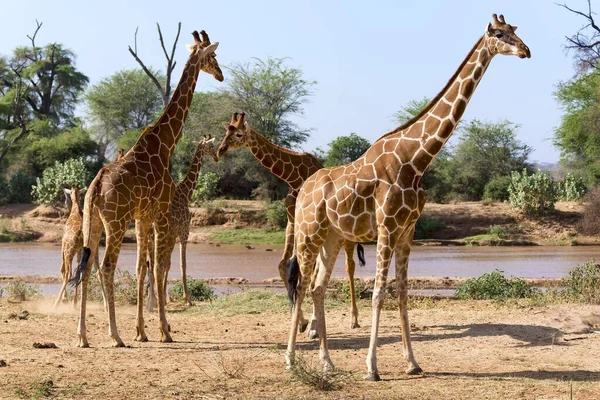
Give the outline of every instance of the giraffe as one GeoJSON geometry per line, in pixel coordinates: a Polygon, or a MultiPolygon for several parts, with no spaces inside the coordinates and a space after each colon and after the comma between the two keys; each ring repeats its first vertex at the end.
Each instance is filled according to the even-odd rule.
{"type": "Polygon", "coordinates": [[[485,71],[496,54],[515,55],[521,58],[531,58],[530,50],[515,33],[516,27],[506,23],[503,16],[494,14],[493,20],[441,92],[416,116],[406,123],[378,139],[359,159],[347,165],[319,170],[306,181],[298,194],[295,218],[295,245],[296,254],[289,264],[289,293],[293,312],[286,358],[288,369],[293,365],[299,312],[306,289],[310,282],[320,341],[319,357],[325,370],[333,368],[327,346],[323,298],[333,263],[343,240],[360,241],[377,241],[377,260],[375,284],[372,300],[372,323],[369,349],[366,361],[368,373],[364,379],[381,380],[377,367],[376,350],[380,313],[383,303],[389,264],[394,253],[404,359],[408,362],[407,374],[423,373],[414,357],[411,345],[407,309],[407,275],[408,259],[416,222],[425,204],[425,194],[419,183],[423,173],[453,132],[485,71]]]}
{"type": "MultiPolygon", "coordinates": [[[[83,246],[83,237],[81,229],[82,225],[82,213],[79,201],[80,194],[84,193],[86,189],[80,190],[77,185],[72,185],[70,189],[62,188],[66,198],[66,202],[70,208],[70,212],[66,222],[62,239],[61,252],[62,259],[61,262],[61,275],[63,280],[61,288],[53,307],[56,308],[61,301],[66,300],[66,287],[72,275],[72,270],[71,270],[73,258],[77,255],[77,262],[80,262],[80,252],[83,246]]],[[[97,277],[102,288],[101,276],[98,271],[99,262],[97,256],[94,263],[97,270],[97,277]]],[[[73,298],[73,307],[76,307],[78,296],[76,287],[73,298]]],[[[104,306],[106,307],[106,300],[103,293],[104,306]]]]}
{"type": "MultiPolygon", "coordinates": [[[[225,156],[229,150],[233,150],[240,147],[247,147],[258,161],[274,175],[289,185],[289,191],[284,201],[287,211],[288,220],[283,254],[278,266],[278,270],[281,278],[287,287],[287,275],[286,266],[293,253],[294,235],[294,218],[296,199],[298,191],[306,179],[315,172],[323,167],[317,159],[309,153],[304,152],[300,153],[286,149],[273,143],[258,132],[252,129],[245,120],[245,113],[234,113],[230,122],[224,124],[226,132],[217,152],[219,158],[225,156]]],[[[360,327],[358,320],[358,308],[356,302],[354,279],[355,263],[353,257],[354,243],[347,240],[344,244],[346,259],[346,269],[349,281],[351,302],[351,329],[360,327]]],[[[308,337],[316,338],[315,320],[312,319],[308,337]]],[[[361,245],[359,244],[357,250],[359,257],[359,262],[364,265],[364,253],[361,245]]],[[[306,329],[308,322],[301,316],[300,330],[302,333],[306,329]]]]}
{"type": "MultiPolygon", "coordinates": [[[[191,216],[189,208],[189,203],[195,188],[199,175],[199,170],[202,160],[206,156],[210,156],[216,163],[218,160],[213,144],[215,139],[206,135],[202,140],[196,142],[196,149],[192,158],[189,169],[182,181],[177,184],[171,203],[171,229],[169,239],[169,254],[171,254],[175,245],[176,239],[179,239],[180,245],[180,267],[182,278],[182,283],[184,294],[184,303],[191,306],[192,304],[187,287],[186,269],[187,269],[186,251],[190,228],[191,216]]],[[[168,262],[164,272],[165,273],[163,290],[165,294],[165,300],[167,297],[167,279],[170,266],[170,262],[168,262]]],[[[151,311],[152,302],[151,297],[154,297],[154,291],[153,286],[151,283],[148,292],[148,310],[151,311]]]]}
{"type": "MultiPolygon", "coordinates": [[[[124,233],[134,218],[136,223],[137,255],[136,271],[139,289],[145,277],[148,237],[153,227],[156,246],[154,272],[156,287],[163,287],[164,269],[170,257],[166,247],[170,221],[170,204],[174,191],[174,185],[168,169],[170,158],[180,137],[192,98],[200,70],[207,72],[220,82],[224,79],[214,53],[219,42],[211,44],[207,34],[193,31],[194,46],[186,46],[191,55],[183,69],[182,76],[170,100],[157,122],[144,130],[136,143],[122,158],[100,169],[90,186],[85,198],[83,225],[83,248],[81,260],[72,283],[82,285],[82,297],[78,327],[79,347],[89,347],[85,322],[87,281],[89,277],[88,259],[96,254],[102,229],[106,231],[106,247],[101,266],[108,304],[109,332],[115,347],[124,347],[117,330],[114,301],[114,274],[124,233]]],[[[164,293],[159,290],[157,294],[161,335],[161,342],[172,342],[166,319],[164,293]]],[[[143,309],[143,290],[138,290],[137,333],[135,340],[148,341],[144,330],[143,309]]]]}

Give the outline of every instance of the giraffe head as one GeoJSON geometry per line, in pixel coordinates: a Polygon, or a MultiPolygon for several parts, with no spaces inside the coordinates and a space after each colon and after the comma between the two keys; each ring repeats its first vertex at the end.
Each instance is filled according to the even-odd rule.
{"type": "Polygon", "coordinates": [[[79,195],[85,193],[86,189],[80,190],[78,186],[76,185],[72,185],[70,189],[64,187],[62,188],[66,198],[65,200],[65,204],[68,209],[71,209],[72,205],[75,204],[79,204],[79,195]]]}
{"type": "Polygon", "coordinates": [[[194,38],[194,45],[186,45],[187,50],[192,54],[198,54],[200,58],[200,69],[205,72],[211,75],[216,79],[221,82],[225,79],[217,61],[215,51],[219,44],[218,42],[212,43],[204,30],[199,33],[195,30],[192,34],[194,38]]]}
{"type": "Polygon", "coordinates": [[[487,46],[493,55],[494,54],[515,55],[521,58],[530,58],[531,54],[529,49],[515,33],[517,26],[513,26],[505,22],[504,16],[492,14],[493,22],[488,24],[484,38],[487,46]]]}
{"type": "Polygon", "coordinates": [[[225,135],[218,149],[217,154],[219,158],[223,157],[230,149],[232,150],[246,145],[249,138],[248,131],[249,131],[249,127],[245,120],[245,113],[237,114],[239,113],[233,113],[231,123],[223,123],[226,130],[225,135]]]}
{"type": "Polygon", "coordinates": [[[215,138],[213,138],[209,135],[205,135],[200,141],[193,143],[197,145],[196,152],[201,158],[205,156],[209,156],[216,162],[218,161],[218,157],[214,148],[214,144],[215,138]]]}

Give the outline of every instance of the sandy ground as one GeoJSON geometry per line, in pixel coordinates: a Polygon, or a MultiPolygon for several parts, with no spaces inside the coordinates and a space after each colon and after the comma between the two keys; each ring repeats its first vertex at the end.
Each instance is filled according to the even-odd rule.
{"type": "MultiPolygon", "coordinates": [[[[337,368],[351,373],[341,388],[331,392],[321,392],[293,380],[291,374],[284,372],[284,354],[289,324],[288,310],[261,312],[258,308],[237,316],[210,311],[206,303],[185,309],[170,305],[169,319],[175,343],[160,343],[156,315],[147,315],[149,343],[133,342],[135,316],[133,307],[119,306],[117,312],[121,336],[129,347],[117,349],[110,347],[105,313],[97,306],[90,311],[88,329],[91,349],[76,348],[76,315],[67,305],[58,313],[49,312],[52,299],[46,298],[43,302],[14,304],[0,298],[0,358],[8,364],[0,369],[0,399],[41,398],[39,383],[52,381],[52,386],[46,393],[55,398],[100,399],[230,399],[234,398],[371,399],[600,399],[600,335],[597,330],[600,314],[599,306],[565,305],[538,307],[501,306],[487,302],[459,302],[446,300],[418,305],[410,311],[414,352],[425,372],[423,376],[408,377],[403,372],[407,364],[402,360],[397,311],[391,308],[383,311],[380,326],[378,360],[382,382],[362,381],[370,331],[369,301],[361,302],[360,315],[361,329],[348,329],[349,316],[345,307],[327,309],[330,355],[337,368]],[[53,342],[57,349],[35,349],[33,342],[53,342]],[[10,318],[11,313],[20,313],[24,310],[30,311],[27,319],[10,318]],[[241,371],[237,377],[226,377],[235,367],[241,371]]],[[[319,343],[307,339],[303,334],[299,336],[299,353],[307,360],[316,360],[319,343]]]]}

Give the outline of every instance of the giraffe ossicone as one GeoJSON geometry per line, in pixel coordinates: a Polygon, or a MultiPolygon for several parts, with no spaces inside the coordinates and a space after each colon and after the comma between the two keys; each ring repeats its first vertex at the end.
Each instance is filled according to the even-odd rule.
{"type": "Polygon", "coordinates": [[[299,276],[291,281],[288,288],[293,310],[286,359],[288,369],[294,363],[297,329],[299,322],[302,303],[306,290],[310,286],[317,322],[320,345],[319,357],[325,369],[333,368],[327,346],[324,304],[325,290],[342,241],[347,240],[359,242],[377,241],[377,260],[375,284],[372,300],[372,323],[369,349],[366,362],[368,373],[365,379],[380,380],[376,354],[380,314],[383,303],[389,266],[395,253],[396,280],[404,357],[408,363],[407,374],[422,373],[412,351],[407,309],[407,276],[408,260],[416,222],[425,204],[425,194],[420,184],[421,177],[453,132],[476,88],[495,54],[514,55],[524,59],[531,56],[530,50],[514,32],[515,28],[506,23],[503,16],[494,14],[484,33],[440,93],[417,115],[401,126],[379,138],[360,158],[349,164],[320,170],[311,175],[300,189],[297,197],[295,217],[295,243],[296,255],[290,264],[289,276],[299,276]]]}

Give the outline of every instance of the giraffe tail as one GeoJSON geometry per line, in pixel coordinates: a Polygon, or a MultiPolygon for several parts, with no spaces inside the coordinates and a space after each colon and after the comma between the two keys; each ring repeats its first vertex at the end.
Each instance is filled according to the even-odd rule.
{"type": "Polygon", "coordinates": [[[297,289],[300,273],[300,268],[296,254],[287,262],[288,271],[287,275],[288,289],[288,296],[291,306],[293,307],[296,301],[297,295],[297,289]]]}
{"type": "Polygon", "coordinates": [[[359,265],[360,267],[364,267],[366,264],[366,262],[364,252],[364,247],[359,243],[356,248],[358,260],[359,260],[359,265]]]}
{"type": "Polygon", "coordinates": [[[83,247],[81,260],[79,265],[78,265],[73,278],[69,282],[69,286],[78,286],[81,282],[83,278],[85,272],[88,266],[88,261],[90,257],[91,253],[91,249],[88,247],[83,247]]]}

